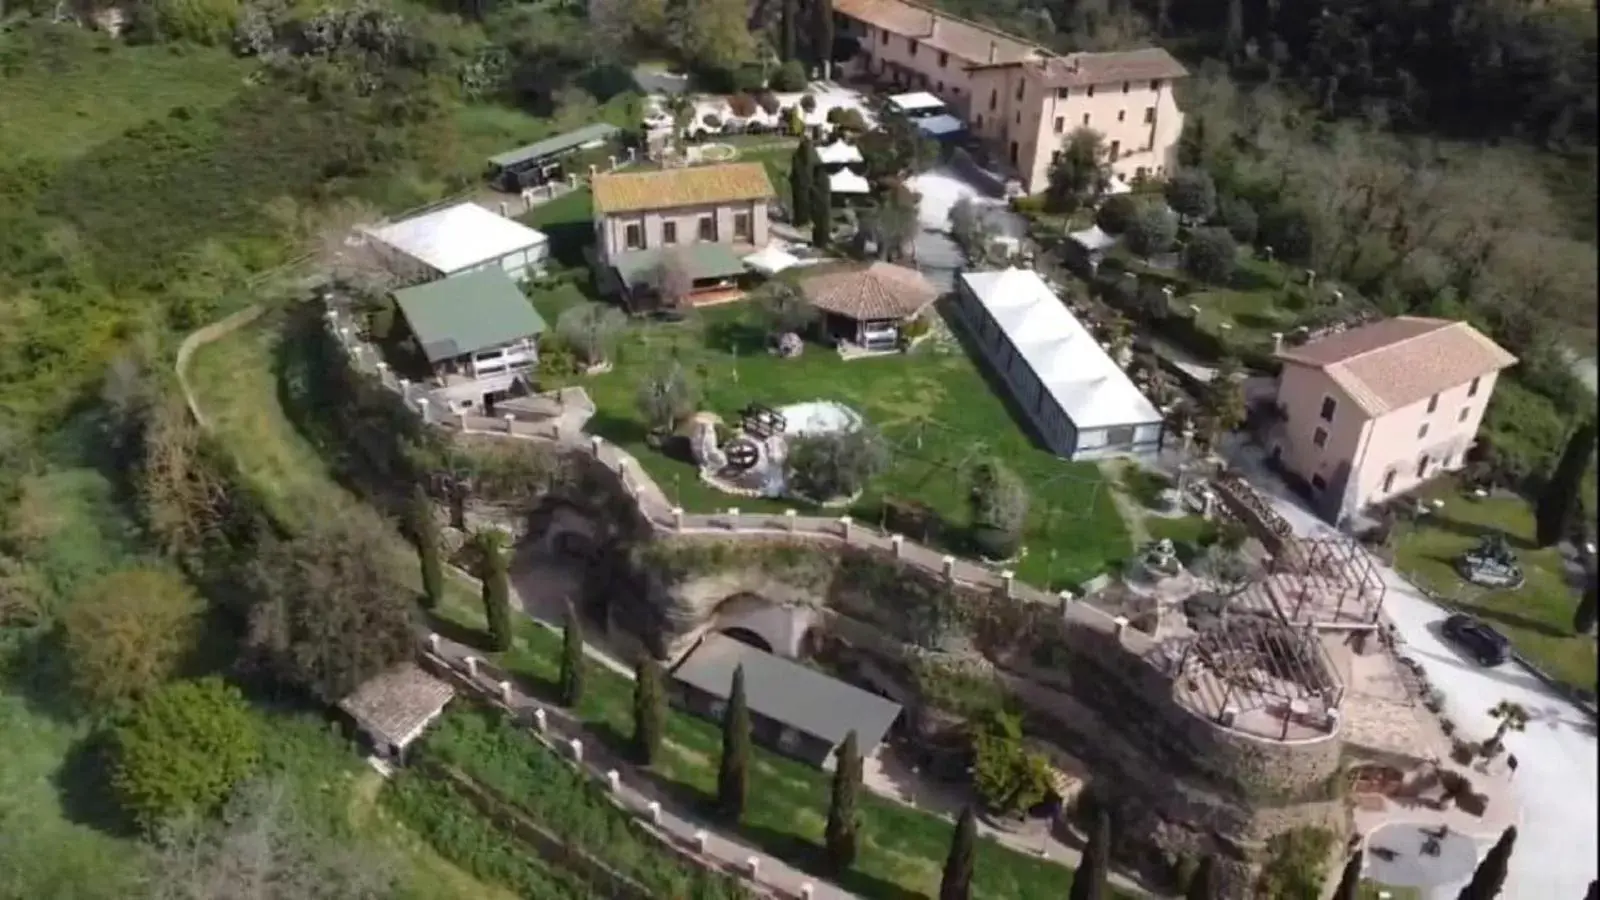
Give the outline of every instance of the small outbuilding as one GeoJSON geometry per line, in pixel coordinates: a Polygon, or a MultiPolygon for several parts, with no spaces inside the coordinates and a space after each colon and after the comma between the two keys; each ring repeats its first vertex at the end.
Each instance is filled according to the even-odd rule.
{"type": "Polygon", "coordinates": [[[430,279],[490,269],[497,269],[519,282],[541,272],[549,255],[549,238],[542,233],[471,202],[441,208],[415,217],[365,231],[369,240],[374,240],[396,266],[430,279]]]}
{"type": "Polygon", "coordinates": [[[375,755],[386,761],[398,763],[404,762],[406,750],[444,710],[455,695],[454,689],[447,683],[429,674],[413,663],[404,663],[369,680],[337,705],[351,718],[365,741],[370,743],[375,755]]]}
{"type": "Polygon", "coordinates": [[[785,754],[821,767],[827,765],[839,744],[854,730],[861,755],[873,756],[900,715],[901,707],[897,703],[722,634],[708,634],[673,672],[673,690],[677,703],[699,714],[718,720],[725,713],[735,671],[742,669],[753,738],[785,754]]]}
{"type": "Polygon", "coordinates": [[[491,157],[488,162],[488,178],[495,187],[505,191],[517,191],[563,180],[568,174],[567,165],[571,157],[582,151],[601,147],[620,136],[622,129],[607,123],[594,123],[572,131],[551,137],[517,149],[491,157]]]}
{"type": "Polygon", "coordinates": [[[823,329],[828,336],[840,342],[871,351],[893,350],[900,347],[906,326],[921,315],[938,298],[939,290],[915,269],[883,262],[875,262],[863,268],[839,269],[806,277],[798,284],[803,297],[824,316],[823,329]]]}
{"type": "Polygon", "coordinates": [[[928,117],[946,113],[948,107],[940,98],[928,92],[909,92],[890,96],[887,101],[890,108],[897,112],[910,118],[928,117]]]}
{"type": "Polygon", "coordinates": [[[396,291],[394,297],[398,308],[432,372],[434,383],[446,397],[451,411],[486,408],[527,383],[537,366],[537,339],[547,325],[518,287],[502,272],[492,269],[455,276],[396,291]]]}

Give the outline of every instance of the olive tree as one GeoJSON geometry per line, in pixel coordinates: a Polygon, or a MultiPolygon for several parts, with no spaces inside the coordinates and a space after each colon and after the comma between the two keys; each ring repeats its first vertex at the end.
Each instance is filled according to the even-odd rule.
{"type": "Polygon", "coordinates": [[[1125,237],[1130,250],[1145,258],[1165,252],[1170,249],[1177,236],[1178,222],[1172,211],[1159,203],[1151,203],[1140,208],[1129,224],[1125,237]]]}
{"type": "Polygon", "coordinates": [[[886,468],[889,460],[888,451],[881,438],[873,431],[865,427],[858,427],[847,431],[804,434],[790,442],[788,460],[790,486],[797,493],[816,502],[856,496],[870,480],[886,468]]]}
{"type": "Polygon", "coordinates": [[[972,467],[968,475],[968,496],[973,540],[984,555],[993,558],[1007,558],[1015,553],[1019,544],[1029,509],[1029,498],[1022,480],[998,459],[991,458],[981,461],[972,467]]]}
{"type": "Polygon", "coordinates": [[[563,311],[556,320],[556,333],[586,365],[593,366],[603,363],[609,358],[626,323],[625,315],[614,307],[598,303],[586,303],[563,311]]]}
{"type": "Polygon", "coordinates": [[[639,384],[636,399],[637,406],[645,421],[650,434],[660,437],[672,433],[692,413],[696,402],[696,391],[688,375],[680,364],[671,362],[648,374],[639,384]]]}
{"type": "Polygon", "coordinates": [[[773,280],[767,283],[758,291],[758,304],[763,316],[767,320],[769,334],[802,333],[817,319],[817,311],[800,293],[795,287],[785,282],[773,280]]]}
{"type": "Polygon", "coordinates": [[[1202,169],[1187,169],[1178,172],[1167,182],[1164,193],[1167,202],[1177,214],[1192,222],[1204,221],[1210,218],[1216,210],[1217,200],[1215,185],[1210,175],[1202,169]]]}
{"type": "Polygon", "coordinates": [[[1183,248],[1182,263],[1184,270],[1202,280],[1212,284],[1227,284],[1232,277],[1237,261],[1237,244],[1227,229],[1215,227],[1196,228],[1183,248]]]}

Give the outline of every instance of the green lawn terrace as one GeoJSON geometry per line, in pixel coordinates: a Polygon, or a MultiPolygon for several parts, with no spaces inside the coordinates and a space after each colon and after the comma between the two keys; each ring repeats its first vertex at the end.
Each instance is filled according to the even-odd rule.
{"type": "MultiPolygon", "coordinates": [[[[908,354],[844,362],[829,348],[810,343],[798,359],[781,359],[767,352],[767,332],[758,309],[747,303],[698,310],[687,322],[634,324],[626,332],[609,373],[569,379],[587,390],[597,408],[588,429],[630,451],[676,504],[691,512],[740,511],[777,513],[789,508],[816,513],[797,501],[740,498],[702,483],[691,460],[652,448],[646,440],[646,425],[635,407],[638,384],[664,360],[676,360],[699,388],[699,409],[716,413],[731,424],[751,402],[771,407],[821,400],[847,405],[883,434],[891,449],[889,466],[849,508],[835,511],[876,528],[885,524],[885,500],[913,501],[927,506],[941,522],[925,533],[906,536],[954,552],[965,552],[966,490],[959,473],[964,464],[988,453],[1003,460],[1028,484],[1032,501],[1022,557],[1014,567],[1019,579],[1054,590],[1073,585],[1113,567],[1132,553],[1128,531],[1117,512],[1104,476],[1095,464],[1065,462],[1037,446],[1008,406],[1009,400],[962,349],[950,341],[930,340],[908,354]]],[[[535,295],[534,302],[546,316],[558,316],[560,307],[578,301],[576,290],[564,287],[535,295]]]]}
{"type": "Polygon", "coordinates": [[[1554,678],[1594,696],[1599,661],[1593,636],[1573,634],[1572,621],[1580,594],[1568,580],[1561,551],[1556,548],[1535,549],[1532,505],[1519,497],[1498,495],[1480,499],[1465,495],[1456,479],[1443,479],[1425,488],[1416,498],[1427,504],[1442,500],[1443,505],[1412,523],[1396,526],[1395,563],[1403,574],[1485,621],[1507,636],[1520,654],[1554,678]],[[1476,546],[1483,535],[1495,531],[1504,533],[1524,573],[1525,582],[1518,590],[1490,590],[1465,584],[1455,569],[1458,557],[1476,546]]]}

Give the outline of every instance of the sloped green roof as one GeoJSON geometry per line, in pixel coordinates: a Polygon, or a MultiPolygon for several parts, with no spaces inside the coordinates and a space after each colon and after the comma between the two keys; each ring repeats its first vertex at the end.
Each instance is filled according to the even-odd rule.
{"type": "Polygon", "coordinates": [[[503,270],[496,268],[452,276],[436,281],[395,291],[396,302],[429,361],[436,362],[541,334],[547,325],[518,287],[503,270]]]}
{"type": "Polygon", "coordinates": [[[579,148],[588,143],[607,140],[621,134],[621,128],[605,123],[594,123],[570,132],[558,135],[490,158],[490,163],[500,168],[507,168],[526,162],[534,161],[579,148]]]}
{"type": "Polygon", "coordinates": [[[631,287],[646,281],[669,252],[680,258],[694,280],[729,277],[749,271],[742,259],[725,244],[706,242],[625,252],[613,256],[612,264],[623,282],[631,287]]]}

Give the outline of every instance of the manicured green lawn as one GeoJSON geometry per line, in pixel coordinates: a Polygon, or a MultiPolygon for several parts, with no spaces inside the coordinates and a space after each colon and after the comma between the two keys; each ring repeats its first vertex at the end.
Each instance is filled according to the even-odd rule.
{"type": "Polygon", "coordinates": [[[1486,620],[1509,637],[1519,651],[1554,677],[1592,693],[1595,689],[1597,660],[1595,638],[1572,634],[1571,623],[1578,596],[1566,583],[1557,549],[1533,550],[1534,525],[1531,505],[1519,499],[1471,499],[1462,496],[1452,482],[1441,482],[1423,493],[1424,499],[1444,499],[1445,507],[1413,525],[1403,526],[1395,546],[1399,570],[1486,620]],[[1517,554],[1527,582],[1517,591],[1489,591],[1464,584],[1453,569],[1456,557],[1475,546],[1481,535],[1495,529],[1504,532],[1517,554]]]}
{"type": "MultiPolygon", "coordinates": [[[[865,792],[859,802],[862,842],[856,867],[837,881],[847,890],[872,899],[935,895],[953,827],[949,821],[865,792]]],[[[740,831],[748,841],[806,871],[822,872],[819,848],[826,821],[831,775],[757,747],[750,770],[750,805],[740,831]]],[[[721,738],[719,726],[707,720],[674,711],[669,714],[664,757],[655,774],[686,803],[705,808],[714,797],[721,738]]],[[[973,895],[996,900],[1042,900],[1064,896],[1071,883],[1071,870],[984,840],[979,843],[973,895]]],[[[577,709],[578,717],[614,749],[621,752],[632,729],[632,680],[592,662],[588,666],[585,694],[577,709]]],[[[541,624],[523,620],[514,650],[488,656],[546,697],[552,697],[559,672],[561,635],[541,624]]],[[[475,639],[483,622],[477,607],[464,604],[445,609],[443,626],[462,638],[475,639]]],[[[1113,889],[1111,897],[1126,896],[1113,889]]]]}
{"type": "Polygon", "coordinates": [[[1004,396],[962,350],[925,344],[911,354],[844,362],[829,348],[811,344],[799,359],[783,360],[767,353],[759,311],[747,303],[699,310],[687,324],[635,324],[627,331],[611,373],[580,380],[598,407],[589,429],[621,445],[635,455],[671,499],[690,511],[740,510],[777,512],[798,504],[735,497],[701,484],[691,463],[664,455],[646,445],[646,428],[635,406],[639,383],[655,367],[676,359],[698,384],[704,408],[734,424],[741,409],[752,402],[775,406],[813,400],[834,400],[850,406],[881,431],[893,449],[891,465],[847,512],[863,522],[880,523],[885,498],[911,499],[926,504],[946,520],[947,545],[957,548],[967,515],[965,490],[960,475],[963,464],[989,453],[1001,458],[1027,482],[1033,500],[1025,540],[1029,552],[1017,567],[1018,577],[1035,584],[1077,582],[1094,576],[1131,553],[1127,531],[1095,464],[1064,462],[1035,445],[1013,415],[1004,396]]]}

